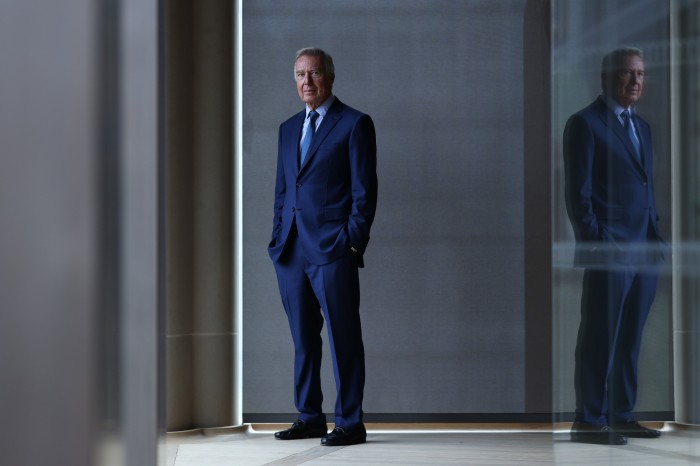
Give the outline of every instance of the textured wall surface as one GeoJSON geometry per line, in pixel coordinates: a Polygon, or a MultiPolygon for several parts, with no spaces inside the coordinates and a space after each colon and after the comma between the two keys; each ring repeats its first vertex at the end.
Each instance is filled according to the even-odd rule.
{"type": "MultiPolygon", "coordinates": [[[[376,124],[378,144],[379,205],[361,278],[363,328],[367,357],[366,413],[521,413],[525,412],[524,191],[524,1],[446,1],[340,2],[257,2],[244,4],[244,413],[293,413],[292,392],[293,349],[272,266],[266,253],[271,226],[278,125],[303,107],[296,94],[292,73],[294,52],[304,46],[321,46],[334,56],[336,68],[335,94],[344,102],[372,115],[376,124]]],[[[335,394],[329,351],[325,352],[324,379],[327,410],[331,410],[335,394]]],[[[543,182],[549,179],[546,166],[542,171],[543,182]]]]}

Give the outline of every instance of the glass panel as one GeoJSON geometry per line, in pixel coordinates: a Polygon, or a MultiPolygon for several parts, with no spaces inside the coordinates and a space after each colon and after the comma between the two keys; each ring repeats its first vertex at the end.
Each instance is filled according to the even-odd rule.
{"type": "MultiPolygon", "coordinates": [[[[571,420],[599,426],[634,419],[664,428],[664,436],[677,443],[657,443],[660,454],[697,464],[698,446],[678,422],[698,424],[698,321],[693,312],[699,297],[697,283],[698,191],[698,126],[697,107],[700,100],[697,51],[700,1],[673,2],[614,0],[555,0],[552,5],[553,334],[553,410],[564,441],[555,448],[558,462],[578,454],[568,441],[571,420]],[[643,51],[644,81],[619,71],[634,66],[624,54],[603,74],[603,56],[620,47],[635,47],[643,51]],[[611,110],[619,104],[632,103],[634,131],[629,136],[624,125],[611,110]],[[639,160],[633,160],[633,137],[642,141],[639,160]],[[653,299],[646,321],[644,300],[653,299]],[[657,231],[671,247],[655,241],[657,231]],[[667,257],[659,266],[655,265],[660,252],[667,257]],[[633,342],[642,327],[640,348],[633,342]],[[648,276],[658,275],[657,286],[648,276]],[[608,99],[600,97],[605,86],[608,99]],[[659,218],[656,230],[654,206],[659,218]],[[680,448],[683,456],[672,454],[680,448]]],[[[609,461],[627,459],[625,450],[610,450],[609,461]]]]}

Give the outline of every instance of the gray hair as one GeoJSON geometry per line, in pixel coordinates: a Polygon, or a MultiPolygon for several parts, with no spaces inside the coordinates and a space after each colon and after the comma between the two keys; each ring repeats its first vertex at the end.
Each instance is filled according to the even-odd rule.
{"type": "Polygon", "coordinates": [[[296,52],[295,61],[303,56],[314,56],[321,57],[324,70],[323,69],[324,74],[331,75],[335,75],[335,70],[333,60],[330,54],[319,48],[312,47],[308,47],[300,50],[296,52]]]}
{"type": "Polygon", "coordinates": [[[601,75],[608,75],[617,72],[620,68],[623,62],[623,59],[628,56],[637,56],[643,59],[644,58],[641,49],[632,47],[625,47],[616,49],[610,52],[603,57],[601,65],[601,75]]]}

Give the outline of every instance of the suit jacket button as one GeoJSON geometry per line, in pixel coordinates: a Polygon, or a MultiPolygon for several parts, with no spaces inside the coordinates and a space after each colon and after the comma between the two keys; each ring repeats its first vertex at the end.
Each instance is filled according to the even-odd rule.
{"type": "Polygon", "coordinates": [[[296,186],[297,188],[301,188],[302,184],[301,183],[297,183],[296,186]]]}
{"type": "Polygon", "coordinates": [[[643,186],[646,187],[647,186],[647,182],[643,182],[643,186]]]}

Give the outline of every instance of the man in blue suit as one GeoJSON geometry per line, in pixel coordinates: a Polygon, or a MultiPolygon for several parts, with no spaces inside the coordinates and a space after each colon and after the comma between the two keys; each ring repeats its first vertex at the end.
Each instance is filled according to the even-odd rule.
{"type": "Polygon", "coordinates": [[[637,364],[644,324],[656,292],[661,245],[653,184],[653,153],[650,127],[632,108],[642,95],[645,73],[642,51],[632,48],[612,50],[602,61],[602,95],[593,103],[569,118],[564,132],[564,152],[567,210],[577,240],[576,264],[585,267],[579,331],[576,352],[575,384],[577,407],[571,438],[578,442],[622,445],[627,443],[627,437],[657,438],[661,432],[641,426],[633,417],[637,388],[637,364]]]}
{"type": "Polygon", "coordinates": [[[294,68],[298,94],[307,107],[283,123],[279,128],[278,157],[272,237],[268,250],[275,267],[282,300],[289,322],[295,349],[294,378],[294,396],[299,418],[290,428],[275,434],[276,439],[285,440],[320,437],[322,445],[333,446],[363,443],[366,439],[362,407],[365,377],[364,354],[359,311],[360,297],[358,267],[364,267],[363,258],[375,212],[377,199],[376,154],[375,128],[370,117],[344,104],[331,93],[335,77],[332,57],[321,49],[307,48],[297,52],[294,68]],[[325,317],[327,324],[337,392],[334,430],[328,434],[322,403],[320,375],[322,343],[320,335],[325,317]]]}

